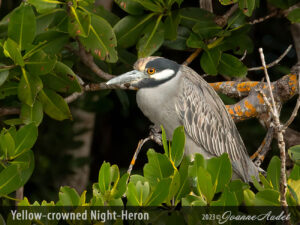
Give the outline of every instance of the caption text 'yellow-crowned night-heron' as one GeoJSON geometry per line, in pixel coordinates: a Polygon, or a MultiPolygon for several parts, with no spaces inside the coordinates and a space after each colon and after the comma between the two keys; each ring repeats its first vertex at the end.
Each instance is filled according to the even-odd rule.
{"type": "Polygon", "coordinates": [[[206,158],[220,155],[227,152],[232,163],[234,173],[247,182],[251,181],[251,176],[258,177],[258,169],[254,164],[249,157],[244,144],[232,119],[226,109],[225,105],[217,94],[200,75],[190,68],[186,66],[180,65],[173,61],[160,57],[146,57],[138,60],[134,66],[134,70],[112,79],[106,85],[128,85],[137,89],[137,104],[142,111],[154,124],[158,128],[161,124],[165,128],[167,137],[170,141],[173,132],[176,127],[183,125],[186,133],[185,154],[201,153],[206,158]]]}

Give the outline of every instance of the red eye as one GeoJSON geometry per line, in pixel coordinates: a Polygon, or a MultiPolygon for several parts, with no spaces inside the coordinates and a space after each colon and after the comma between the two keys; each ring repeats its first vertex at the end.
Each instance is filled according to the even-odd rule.
{"type": "Polygon", "coordinates": [[[148,68],[147,71],[148,74],[151,75],[155,73],[155,68],[148,68]]]}

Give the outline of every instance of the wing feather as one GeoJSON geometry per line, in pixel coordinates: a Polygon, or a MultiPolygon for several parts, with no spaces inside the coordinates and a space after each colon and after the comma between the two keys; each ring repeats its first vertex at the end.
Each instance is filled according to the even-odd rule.
{"type": "Polygon", "coordinates": [[[183,74],[190,74],[182,77],[182,90],[176,103],[176,109],[180,119],[185,127],[186,134],[190,136],[193,141],[212,155],[219,156],[224,153],[228,153],[234,168],[243,179],[247,181],[250,180],[250,175],[256,176],[256,169],[251,167],[255,166],[249,158],[247,151],[234,123],[223,102],[214,90],[195,72],[187,67],[182,67],[183,74]]]}

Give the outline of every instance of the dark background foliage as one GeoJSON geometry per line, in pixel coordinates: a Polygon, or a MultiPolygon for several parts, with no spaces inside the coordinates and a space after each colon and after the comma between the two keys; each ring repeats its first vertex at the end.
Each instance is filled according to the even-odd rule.
{"type": "MultiPolygon", "coordinates": [[[[83,143],[76,141],[76,136],[85,130],[74,132],[73,126],[78,122],[75,117],[73,121],[67,120],[60,122],[45,116],[43,122],[39,128],[39,135],[38,140],[34,148],[36,164],[33,174],[25,188],[25,195],[32,200],[55,200],[59,188],[66,177],[73,173],[75,169],[87,164],[90,168],[89,180],[90,188],[92,183],[97,181],[99,168],[104,160],[118,165],[120,169],[126,170],[139,140],[147,136],[150,123],[137,107],[135,100],[135,91],[103,91],[87,94],[77,102],[71,104],[71,111],[73,106],[96,113],[96,118],[93,133],[92,149],[89,157],[83,158],[74,158],[70,152],[75,151],[78,146],[83,143]]],[[[252,53],[248,54],[244,62],[249,67],[261,65],[257,49],[263,46],[267,62],[271,62],[279,57],[289,44],[293,42],[290,31],[289,21],[284,18],[273,18],[264,22],[251,27],[250,35],[254,44],[252,53]]],[[[250,154],[256,151],[264,137],[265,131],[257,120],[253,119],[237,124],[239,130],[250,154]]],[[[271,80],[276,80],[288,72],[290,67],[296,63],[296,53],[293,48],[280,64],[270,69],[271,80]]],[[[158,54],[181,63],[192,53],[188,51],[174,51],[164,46],[159,49],[158,54]]],[[[134,170],[140,170],[146,162],[146,150],[153,145],[157,151],[161,150],[159,146],[149,142],[143,148],[134,170]]],[[[21,1],[11,0],[2,2],[0,17],[2,17],[19,5],[21,1]]],[[[282,120],[287,119],[291,112],[295,103],[295,98],[283,106],[282,120]]],[[[267,10],[267,1],[261,1],[261,7],[251,16],[257,18],[264,15],[267,10]]],[[[214,0],[214,14],[221,15],[231,7],[222,6],[214,0]]],[[[121,18],[127,14],[113,2],[112,12],[121,18]]],[[[252,72],[247,75],[252,80],[261,80],[264,72],[252,72]]],[[[199,1],[184,1],[180,7],[198,7],[199,1]]],[[[200,74],[203,73],[199,64],[198,58],[189,65],[200,74]]],[[[277,147],[273,145],[274,152],[270,153],[262,166],[265,169],[272,155],[278,154],[277,147]]],[[[72,55],[70,58],[76,65],[75,73],[80,72],[80,62],[72,55]]],[[[225,80],[220,76],[211,76],[206,78],[208,82],[220,81],[225,80]]],[[[290,127],[294,129],[299,129],[300,117],[298,116],[290,127]]],[[[224,102],[231,103],[237,100],[226,97],[224,102]]],[[[127,68],[123,68],[118,73],[117,69],[113,72],[117,75],[127,68]]],[[[133,46],[130,51],[136,55],[136,50],[133,46]]],[[[131,69],[129,64],[127,70],[131,69]]]]}

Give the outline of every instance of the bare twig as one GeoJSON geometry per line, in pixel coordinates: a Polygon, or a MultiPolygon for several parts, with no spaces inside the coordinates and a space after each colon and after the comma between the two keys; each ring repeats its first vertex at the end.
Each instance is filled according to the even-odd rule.
{"type": "Polygon", "coordinates": [[[66,102],[66,103],[70,103],[76,100],[85,93],[83,92],[74,92],[74,93],[64,99],[66,102]]]}
{"type": "Polygon", "coordinates": [[[199,0],[199,2],[200,8],[204,9],[208,11],[213,12],[213,9],[212,0],[199,0]]]}
{"type": "Polygon", "coordinates": [[[10,115],[15,115],[20,113],[20,109],[18,108],[0,108],[0,118],[1,116],[10,115]]]}
{"type": "Polygon", "coordinates": [[[132,158],[131,162],[127,171],[128,174],[130,175],[134,165],[135,165],[135,163],[137,159],[139,153],[142,147],[147,141],[151,139],[150,136],[144,139],[141,139],[139,142],[135,152],[132,158]]]}
{"type": "MultiPolygon", "coordinates": [[[[274,66],[278,64],[288,53],[292,47],[292,45],[289,45],[288,47],[283,54],[279,56],[280,57],[271,63],[267,65],[266,64],[266,68],[269,68],[274,66]]],[[[251,71],[262,70],[265,68],[263,67],[254,67],[252,68],[248,68],[248,71],[251,71]]]]}
{"type": "Polygon", "coordinates": [[[266,155],[270,149],[270,146],[272,142],[274,134],[274,129],[273,127],[269,127],[266,135],[262,143],[259,148],[250,158],[253,159],[257,158],[256,159],[254,162],[254,163],[257,167],[261,167],[260,166],[264,160],[266,155]]]}
{"type": "Polygon", "coordinates": [[[234,4],[222,17],[226,20],[227,23],[227,21],[232,14],[238,9],[238,4],[234,4]]]}
{"type": "MultiPolygon", "coordinates": [[[[21,199],[21,201],[24,197],[24,186],[20,187],[20,188],[16,190],[16,199],[21,199]]],[[[16,206],[18,205],[18,201],[15,202],[16,206]]]]}
{"type": "Polygon", "coordinates": [[[201,53],[202,49],[200,48],[197,49],[181,64],[186,66],[188,65],[201,53]]]}
{"type": "Polygon", "coordinates": [[[245,50],[243,54],[243,56],[238,60],[243,61],[244,60],[247,54],[247,50],[245,50]]]}
{"type": "Polygon", "coordinates": [[[277,16],[279,12],[280,11],[276,10],[272,12],[266,16],[259,18],[249,22],[249,24],[253,25],[259,23],[260,23],[271,18],[276,16],[276,14],[277,16]]]}
{"type": "Polygon", "coordinates": [[[300,7],[300,3],[298,3],[292,6],[287,9],[283,10],[281,13],[285,16],[286,16],[293,10],[300,7]]]}
{"type": "MultiPolygon", "coordinates": [[[[259,51],[265,75],[267,81],[271,99],[272,103],[270,110],[273,108],[273,113],[274,111],[273,118],[275,131],[277,135],[278,142],[278,146],[280,150],[281,165],[280,184],[280,202],[286,216],[288,216],[288,211],[286,197],[287,186],[286,177],[286,159],[285,144],[283,136],[284,131],[280,123],[278,110],[277,109],[274,98],[269,77],[262,48],[259,48],[259,51]]],[[[287,221],[287,224],[289,224],[289,221],[287,221]]]]}

